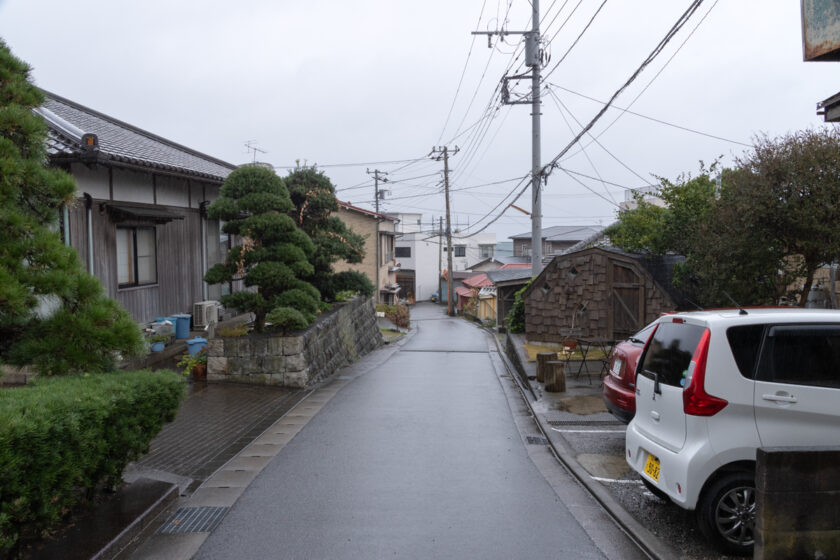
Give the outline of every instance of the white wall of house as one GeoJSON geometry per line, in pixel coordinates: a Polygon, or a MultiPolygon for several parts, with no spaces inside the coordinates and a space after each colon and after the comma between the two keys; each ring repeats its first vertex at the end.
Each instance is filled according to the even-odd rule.
{"type": "Polygon", "coordinates": [[[439,274],[438,261],[439,244],[436,237],[430,238],[430,234],[423,232],[404,233],[396,238],[396,245],[398,253],[403,254],[407,248],[410,253],[410,257],[403,257],[399,256],[395,259],[400,263],[402,270],[415,270],[415,297],[417,301],[429,300],[432,294],[438,290],[438,278],[439,274]]]}
{"type": "MultiPolygon", "coordinates": [[[[454,251],[453,254],[453,267],[454,271],[462,271],[466,270],[471,266],[489,257],[481,255],[483,249],[487,255],[490,252],[495,252],[496,241],[496,237],[495,233],[481,233],[465,238],[461,238],[453,236],[452,243],[454,251]]],[[[444,262],[443,267],[447,267],[446,263],[447,257],[445,251],[443,257],[444,262]]]]}

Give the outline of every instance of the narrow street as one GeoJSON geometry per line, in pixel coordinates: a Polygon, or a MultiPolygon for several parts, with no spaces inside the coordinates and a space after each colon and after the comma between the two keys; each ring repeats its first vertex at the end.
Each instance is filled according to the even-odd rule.
{"type": "Polygon", "coordinates": [[[598,511],[597,504],[581,492],[573,505],[565,503],[557,489],[574,484],[556,462],[543,459],[539,468],[524,442],[489,350],[495,345],[488,334],[462,319],[448,318],[439,307],[419,305],[413,309],[413,332],[402,346],[387,359],[346,384],[303,427],[242,494],[196,555],[199,559],[258,558],[626,558],[641,557],[632,544],[608,519],[587,534],[569,508],[598,511]]]}

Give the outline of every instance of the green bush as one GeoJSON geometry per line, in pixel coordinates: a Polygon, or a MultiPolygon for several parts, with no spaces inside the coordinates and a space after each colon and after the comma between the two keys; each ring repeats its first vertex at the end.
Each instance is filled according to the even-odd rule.
{"type": "Polygon", "coordinates": [[[24,540],[43,537],[78,503],[92,499],[98,489],[116,487],[127,464],[147,452],[151,440],[165,423],[174,418],[184,394],[184,381],[177,373],[169,371],[142,371],[95,375],[81,375],[40,379],[27,387],[0,389],[0,552],[14,550],[24,540]]]}
{"type": "Polygon", "coordinates": [[[272,327],[281,333],[286,334],[296,330],[304,329],[310,324],[307,319],[299,310],[289,307],[275,307],[266,317],[266,321],[271,323],[272,327]]]}
{"type": "Polygon", "coordinates": [[[530,285],[531,281],[528,282],[528,283],[515,293],[514,303],[507,315],[505,319],[506,326],[511,333],[521,333],[525,331],[525,306],[522,296],[524,292],[530,285]]]}

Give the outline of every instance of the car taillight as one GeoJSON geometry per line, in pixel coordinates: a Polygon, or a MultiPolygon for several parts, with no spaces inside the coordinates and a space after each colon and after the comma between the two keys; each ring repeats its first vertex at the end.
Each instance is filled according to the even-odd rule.
{"type": "Polygon", "coordinates": [[[700,416],[713,416],[727,405],[728,401],[709,394],[705,390],[704,385],[710,338],[710,332],[707,328],[701,337],[693,355],[686,381],[686,386],[683,393],[684,410],[685,414],[700,416]]]}

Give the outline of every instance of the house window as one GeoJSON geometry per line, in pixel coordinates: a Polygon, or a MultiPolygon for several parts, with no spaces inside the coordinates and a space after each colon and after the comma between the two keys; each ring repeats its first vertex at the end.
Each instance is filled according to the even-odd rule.
{"type": "Polygon", "coordinates": [[[495,251],[495,245],[489,244],[479,244],[480,258],[490,258],[494,257],[495,251]]]}
{"type": "Polygon", "coordinates": [[[398,258],[411,258],[411,247],[395,247],[395,256],[398,258]]]}
{"type": "Polygon", "coordinates": [[[458,246],[454,246],[454,257],[465,257],[466,255],[466,246],[464,245],[456,245],[458,246]]]}
{"type": "Polygon", "coordinates": [[[116,232],[118,280],[119,287],[128,287],[156,283],[156,242],[155,229],[151,227],[118,227],[116,232]]]}

